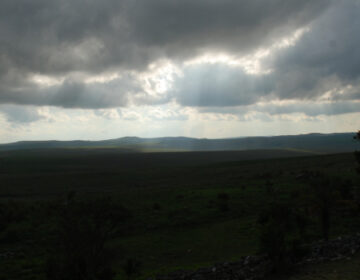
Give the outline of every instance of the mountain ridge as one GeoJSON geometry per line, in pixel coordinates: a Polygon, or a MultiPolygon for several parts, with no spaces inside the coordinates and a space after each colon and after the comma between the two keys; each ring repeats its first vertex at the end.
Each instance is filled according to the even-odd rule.
{"type": "Polygon", "coordinates": [[[329,134],[315,133],[309,134],[270,136],[256,136],[233,138],[221,138],[217,139],[184,137],[186,136],[144,138],[133,136],[129,136],[111,139],[94,141],[86,140],[80,140],[60,141],[62,140],[21,141],[4,144],[0,144],[0,151],[13,150],[36,149],[67,148],[113,148],[126,149],[135,152],[164,151],[219,151],[242,150],[267,149],[279,149],[302,150],[312,152],[334,153],[335,152],[348,152],[358,149],[358,143],[353,139],[354,133],[333,133],[329,134]]]}

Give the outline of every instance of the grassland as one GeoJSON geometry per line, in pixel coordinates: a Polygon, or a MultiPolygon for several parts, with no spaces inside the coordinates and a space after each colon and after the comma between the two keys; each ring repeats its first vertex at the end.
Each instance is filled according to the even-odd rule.
{"type": "MultiPolygon", "coordinates": [[[[1,257],[0,279],[45,279],[45,265],[56,229],[56,209],[62,205],[69,193],[76,191],[76,199],[89,200],[99,197],[110,197],[115,203],[128,209],[131,216],[121,224],[121,231],[106,244],[116,252],[114,267],[118,279],[124,277],[123,264],[129,258],[138,260],[141,265],[139,272],[134,278],[145,279],[150,276],[179,269],[192,269],[218,262],[235,260],[242,256],[257,253],[259,232],[258,216],[273,200],[304,204],[313,199],[309,185],[298,177],[307,172],[318,172],[329,178],[355,186],[360,184],[355,169],[355,160],[353,154],[341,154],[303,157],[304,153],[291,151],[206,152],[198,153],[151,153],[145,154],[125,153],[116,149],[76,150],[57,149],[4,152],[0,153],[0,198],[3,208],[13,209],[19,216],[0,233],[0,253],[11,252],[12,257],[1,257]],[[222,198],[226,196],[226,208],[222,198]]],[[[332,210],[330,235],[335,236],[360,231],[360,217],[354,204],[340,197],[332,210]]],[[[314,240],[321,238],[317,212],[312,212],[310,216],[309,236],[314,240]]],[[[309,278],[305,275],[294,279],[321,279],[315,277],[309,278]]],[[[326,265],[319,271],[326,270],[326,265]]]]}

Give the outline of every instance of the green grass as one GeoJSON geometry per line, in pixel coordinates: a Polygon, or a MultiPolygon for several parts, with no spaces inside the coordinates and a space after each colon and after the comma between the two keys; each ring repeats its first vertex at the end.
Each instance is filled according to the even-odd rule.
{"type": "MultiPolygon", "coordinates": [[[[116,250],[117,258],[114,267],[120,277],[123,273],[121,268],[126,258],[135,258],[142,263],[140,279],[160,273],[165,273],[178,269],[193,269],[219,262],[235,260],[242,256],[256,253],[258,249],[259,226],[256,222],[259,213],[272,201],[295,201],[294,192],[302,194],[299,204],[306,205],[310,203],[307,184],[295,178],[305,170],[320,171],[330,178],[338,177],[352,181],[354,185],[359,184],[359,178],[355,171],[355,162],[352,154],[344,154],[275,159],[249,160],[249,154],[242,160],[223,161],[228,158],[228,154],[171,153],[169,154],[125,155],[108,150],[85,153],[77,150],[72,154],[62,154],[56,151],[52,154],[22,152],[12,153],[0,153],[0,201],[6,204],[10,201],[26,213],[21,220],[12,224],[9,228],[21,237],[13,243],[0,241],[0,253],[8,250],[18,252],[13,258],[1,260],[4,265],[0,265],[0,279],[44,279],[44,265],[46,261],[47,247],[54,232],[55,216],[53,209],[62,204],[69,191],[76,191],[79,199],[89,199],[101,196],[108,196],[131,211],[132,217],[122,225],[123,231],[107,245],[116,250]],[[217,197],[224,192],[228,197],[228,211],[221,208],[221,200],[217,197]],[[266,186],[269,182],[273,184],[272,191],[268,190],[266,186]]],[[[360,217],[347,208],[345,212],[335,211],[332,220],[331,236],[335,236],[353,232],[360,229],[360,217]]],[[[313,216],[310,229],[312,238],[320,238],[317,216],[313,216]]],[[[298,278],[302,279],[322,279],[320,278],[298,278]]]]}
{"type": "Polygon", "coordinates": [[[229,260],[234,260],[240,255],[247,255],[255,252],[256,244],[256,238],[248,230],[248,226],[252,227],[253,220],[239,222],[238,220],[229,220],[229,221],[214,223],[191,228],[159,230],[155,232],[132,236],[119,241],[116,245],[122,248],[124,255],[136,257],[143,260],[144,265],[143,270],[155,273],[165,273],[181,267],[184,268],[193,268],[212,263],[224,260],[224,257],[229,260]]]}

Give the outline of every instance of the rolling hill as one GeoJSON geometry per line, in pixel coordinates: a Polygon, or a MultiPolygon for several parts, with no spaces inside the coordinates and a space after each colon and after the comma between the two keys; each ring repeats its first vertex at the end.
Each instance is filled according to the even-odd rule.
{"type": "Polygon", "coordinates": [[[293,151],[315,153],[327,153],[348,152],[356,150],[360,146],[353,138],[354,133],[337,133],[335,134],[309,134],[285,136],[259,137],[232,138],[220,139],[204,139],[181,137],[143,138],[135,137],[126,137],[115,139],[96,141],[82,141],[78,140],[74,141],[24,141],[0,145],[0,151],[11,150],[38,149],[50,149],[59,148],[64,149],[84,148],[88,149],[97,148],[115,148],[120,149],[124,152],[142,152],[197,151],[221,151],[271,149],[291,150],[293,151]]]}

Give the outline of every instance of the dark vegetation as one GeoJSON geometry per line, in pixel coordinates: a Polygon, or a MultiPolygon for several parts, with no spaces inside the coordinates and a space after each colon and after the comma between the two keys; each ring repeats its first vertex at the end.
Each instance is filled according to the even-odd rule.
{"type": "MultiPolygon", "coordinates": [[[[355,153],[355,155],[358,165],[357,171],[360,173],[360,151],[356,150],[355,153]]],[[[360,131],[358,131],[354,137],[355,140],[360,141],[360,131]]]]}
{"type": "Polygon", "coordinates": [[[113,263],[114,255],[110,248],[106,247],[106,243],[116,236],[116,231],[120,229],[128,215],[127,210],[117,204],[112,203],[111,199],[97,199],[93,200],[77,201],[73,193],[70,193],[64,205],[57,205],[54,215],[58,220],[56,222],[56,230],[54,234],[54,239],[49,245],[48,254],[48,258],[46,262],[46,270],[47,278],[56,280],[77,279],[113,279],[114,272],[111,266],[113,263]]]}
{"type": "Polygon", "coordinates": [[[124,154],[117,150],[43,150],[0,152],[0,279],[142,279],[180,269],[192,269],[223,261],[231,261],[250,254],[266,253],[274,260],[273,273],[291,272],[293,264],[306,254],[306,245],[315,240],[331,238],[360,231],[359,174],[355,171],[359,154],[350,153],[301,157],[295,157],[291,151],[283,158],[273,158],[277,151],[264,151],[246,152],[124,154]]]}

